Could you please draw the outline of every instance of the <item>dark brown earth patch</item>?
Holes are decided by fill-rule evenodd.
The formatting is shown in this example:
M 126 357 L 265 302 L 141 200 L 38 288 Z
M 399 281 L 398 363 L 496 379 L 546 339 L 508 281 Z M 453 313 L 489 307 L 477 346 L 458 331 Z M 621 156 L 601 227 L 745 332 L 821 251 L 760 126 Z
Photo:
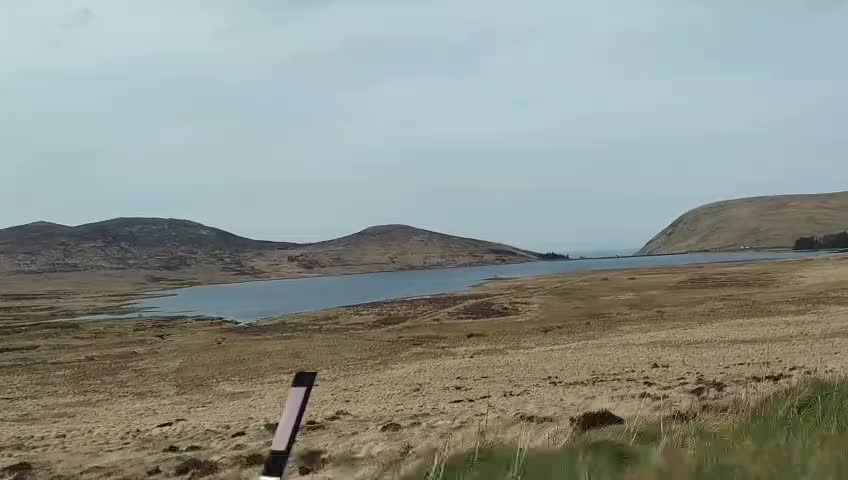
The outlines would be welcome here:
M 520 310 L 510 305 L 496 303 L 488 301 L 481 301 L 461 306 L 455 313 L 455 318 L 462 320 L 473 320 L 495 318 L 499 318 L 517 315 L 522 312 Z
M 574 417 L 570 417 L 570 425 L 577 431 L 582 432 L 602 428 L 609 426 L 624 424 L 624 419 L 618 416 L 606 409 L 596 411 L 586 412 Z
M 180 476 L 191 475 L 191 478 L 200 478 L 210 476 L 215 474 L 220 470 L 217 462 L 195 458 L 189 458 L 176 466 L 174 472 L 174 476 Z

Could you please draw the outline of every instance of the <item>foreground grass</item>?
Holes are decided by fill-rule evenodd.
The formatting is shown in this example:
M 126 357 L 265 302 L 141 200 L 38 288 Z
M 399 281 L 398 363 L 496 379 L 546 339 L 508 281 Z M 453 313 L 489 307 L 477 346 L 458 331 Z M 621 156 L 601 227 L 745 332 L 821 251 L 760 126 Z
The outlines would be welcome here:
M 643 480 L 654 479 L 828 479 L 848 478 L 848 383 L 844 381 L 811 380 L 756 401 L 737 400 L 721 412 L 700 413 L 696 418 L 678 416 L 647 425 L 623 427 L 579 434 L 558 449 L 526 449 L 519 445 L 506 446 L 487 443 L 485 439 L 472 451 L 437 459 L 406 478 L 410 480 L 486 480 L 609 479 Z

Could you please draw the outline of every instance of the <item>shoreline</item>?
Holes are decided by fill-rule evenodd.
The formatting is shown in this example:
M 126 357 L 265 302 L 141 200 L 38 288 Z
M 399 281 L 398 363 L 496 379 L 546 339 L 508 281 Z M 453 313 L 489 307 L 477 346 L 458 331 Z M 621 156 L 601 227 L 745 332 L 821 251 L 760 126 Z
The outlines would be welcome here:
M 490 267 L 544 263 L 575 262 L 599 260 L 643 258 L 678 256 L 696 254 L 717 254 L 757 252 L 766 253 L 819 252 L 823 255 L 829 253 L 845 253 L 835 249 L 821 250 L 797 251 L 788 248 L 768 248 L 764 249 L 730 250 L 715 250 L 639 255 L 573 258 L 550 260 L 532 260 L 520 262 L 494 263 L 475 263 L 462 265 L 430 266 L 380 270 L 370 270 L 354 272 L 336 273 L 298 274 L 267 278 L 259 277 L 248 279 L 239 279 L 203 282 L 187 280 L 185 285 L 177 286 L 167 289 L 153 289 L 148 291 L 165 293 L 170 291 L 203 286 L 224 285 L 292 280 L 298 280 L 314 278 L 342 277 L 383 273 L 391 273 L 458 269 L 465 268 Z M 756 259 L 752 260 L 738 260 L 739 262 L 756 261 L 783 260 L 783 259 Z M 168 295 L 157 295 L 163 297 Z
M 408 300 L 432 298 L 466 293 L 471 294 L 491 284 L 515 281 L 561 277 L 565 278 L 598 273 L 620 274 L 648 269 L 660 270 L 678 268 L 743 264 L 797 261 L 815 257 L 804 257 L 800 258 L 774 258 L 727 260 L 716 262 L 703 261 L 679 265 L 646 266 L 546 273 L 524 276 L 486 278 L 462 288 L 437 293 L 396 297 L 386 299 L 347 304 L 316 309 L 273 315 L 250 321 L 242 321 L 220 316 L 180 314 L 158 314 L 150 310 L 151 315 L 144 315 L 144 309 L 138 308 L 124 314 L 113 316 L 95 315 L 102 318 L 79 318 L 65 319 L 69 321 L 88 321 L 131 320 L 150 318 L 204 318 L 227 321 L 237 325 L 261 325 L 275 322 L 290 316 L 317 314 L 330 310 L 368 306 Z M 175 292 L 165 295 L 146 296 L 140 299 L 169 297 L 179 295 Z M 596 260 L 618 259 L 630 257 L 607 257 L 591 259 Z M 363 275 L 392 272 L 368 272 Z M 231 285 L 231 283 L 220 283 L 212 285 Z M 661 256 L 680 255 L 687 254 L 667 254 Z M 251 280 L 237 283 L 253 283 Z M 336 275 L 342 277 L 356 274 Z M 279 280 L 257 280 L 266 282 Z M 704 253 L 722 253 L 720 252 L 700 252 Z M 558 260 L 563 262 L 573 260 Z M 285 280 L 298 280 L 296 279 L 281 279 Z
M 177 312 L 172 315 L 148 314 L 136 304 L 148 299 L 178 295 L 177 291 L 188 288 L 217 285 L 234 285 L 238 284 L 316 278 L 346 277 L 354 275 L 370 275 L 384 273 L 427 271 L 558 262 L 579 262 L 583 260 L 632 260 L 645 257 L 664 257 L 687 255 L 673 254 L 539 261 L 502 264 L 484 264 L 442 267 L 431 267 L 324 274 L 289 276 L 270 278 L 234 278 L 209 280 L 210 275 L 204 271 L 185 272 L 195 278 L 166 278 L 167 285 L 151 283 L 149 279 L 155 272 L 140 271 L 126 272 L 113 271 L 76 276 L 72 274 L 44 274 L 47 278 L 41 278 L 37 273 L 23 277 L 5 275 L 3 280 L 9 288 L 9 297 L 21 296 L 5 307 L 5 320 L 0 320 L 0 325 L 11 320 L 18 326 L 25 317 L 27 323 L 50 321 L 86 321 L 86 317 L 97 316 L 94 321 L 115 319 L 134 320 L 140 313 L 142 318 L 151 318 L 164 316 L 179 317 L 189 312 Z M 429 294 L 393 298 L 388 300 L 426 296 L 442 295 L 464 291 L 493 282 L 508 280 L 583 273 L 594 270 L 578 270 L 564 272 L 540 273 L 528 276 L 507 276 L 479 281 L 464 288 Z M 719 262 L 702 261 L 695 264 L 751 262 L 778 260 L 792 260 L 792 258 L 730 259 Z M 53 303 L 57 307 L 50 309 L 42 308 L 38 299 L 42 297 L 46 300 L 56 295 L 60 298 L 71 298 L 70 302 Z M 597 271 L 637 270 L 645 268 L 665 268 L 665 266 L 631 266 L 596 270 Z M 271 315 L 251 322 L 278 318 L 282 316 L 325 310 L 325 309 Z M 838 254 L 838 251 L 824 251 L 815 256 Z M 755 252 L 793 253 L 788 250 L 759 251 Z M 23 318 L 15 318 L 15 312 L 22 312 Z M 707 254 L 720 254 L 723 252 L 699 252 Z
M 324 273 L 310 274 L 306 273 L 284 274 L 279 276 L 225 279 L 226 280 L 209 280 L 173 278 L 174 286 L 163 288 L 154 282 L 143 284 L 138 287 L 139 294 L 160 293 L 144 298 L 152 298 L 170 296 L 167 292 L 188 288 L 206 286 L 307 279 L 312 278 L 341 277 L 382 273 L 423 271 L 530 264 L 541 263 L 574 262 L 597 260 L 622 259 L 676 256 L 695 254 L 709 254 L 763 252 L 782 253 L 799 252 L 788 248 L 774 248 L 738 250 L 711 250 L 653 254 L 595 257 L 583 257 L 549 260 L 540 259 L 517 262 L 493 263 L 474 263 L 459 265 L 427 266 L 391 269 L 381 269 L 334 273 Z M 12 278 L 23 275 L 29 276 L 50 275 L 71 275 L 75 273 L 96 274 L 114 274 L 142 272 L 162 272 L 143 270 L 104 270 L 102 271 L 68 272 L 41 272 L 37 273 L 21 272 L 11 272 L 0 275 L 6 278 Z M 838 249 L 829 249 L 825 250 L 811 250 L 802 252 L 816 252 L 845 253 Z

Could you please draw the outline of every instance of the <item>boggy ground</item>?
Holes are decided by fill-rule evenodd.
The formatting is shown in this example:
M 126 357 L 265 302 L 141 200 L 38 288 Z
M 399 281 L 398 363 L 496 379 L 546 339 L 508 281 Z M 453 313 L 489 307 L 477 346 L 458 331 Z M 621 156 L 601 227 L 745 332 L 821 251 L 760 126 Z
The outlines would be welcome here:
M 430 460 L 434 448 L 464 449 L 472 445 L 480 428 L 505 438 L 531 431 L 530 445 L 556 444 L 569 434 L 569 418 L 586 411 L 607 408 L 631 422 L 737 396 L 764 392 L 806 376 L 848 371 L 848 256 L 804 260 L 591 273 L 491 283 L 463 294 L 387 302 L 288 317 L 251 327 L 188 319 L 155 319 L 89 322 L 39 322 L 38 310 L 52 311 L 68 303 L 82 309 L 91 290 L 79 294 L 60 283 L 31 289 L 37 295 L 14 298 L 22 321 L 7 318 L 0 328 L 0 478 L 168 478 L 180 475 L 249 479 L 270 444 L 269 423 L 276 420 L 292 373 L 302 368 L 320 372 L 299 451 L 316 450 L 306 459 L 319 478 L 392 478 L 420 459 Z M 129 290 L 118 283 L 89 298 L 101 309 L 122 301 Z

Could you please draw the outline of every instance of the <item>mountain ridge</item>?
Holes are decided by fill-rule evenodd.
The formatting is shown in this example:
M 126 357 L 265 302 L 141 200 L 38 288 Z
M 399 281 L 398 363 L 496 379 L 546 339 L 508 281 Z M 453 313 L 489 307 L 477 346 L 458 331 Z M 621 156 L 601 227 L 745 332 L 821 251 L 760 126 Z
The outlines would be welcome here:
M 65 272 L 143 270 L 178 272 L 201 269 L 211 272 L 261 278 L 441 267 L 511 263 L 541 260 L 546 258 L 541 254 L 499 243 L 450 235 L 400 224 L 375 225 L 346 236 L 315 243 L 302 243 L 255 240 L 189 220 L 149 217 L 120 217 L 113 219 L 73 226 L 41 221 L 0 229 L 0 273 L 58 273 Z
M 643 255 L 652 254 L 681 253 L 692 251 L 716 251 L 746 248 L 791 248 L 800 237 L 828 234 L 848 229 L 848 192 L 832 192 L 834 193 L 761 196 L 726 200 L 706 204 L 686 212 L 661 231 L 638 252 Z

